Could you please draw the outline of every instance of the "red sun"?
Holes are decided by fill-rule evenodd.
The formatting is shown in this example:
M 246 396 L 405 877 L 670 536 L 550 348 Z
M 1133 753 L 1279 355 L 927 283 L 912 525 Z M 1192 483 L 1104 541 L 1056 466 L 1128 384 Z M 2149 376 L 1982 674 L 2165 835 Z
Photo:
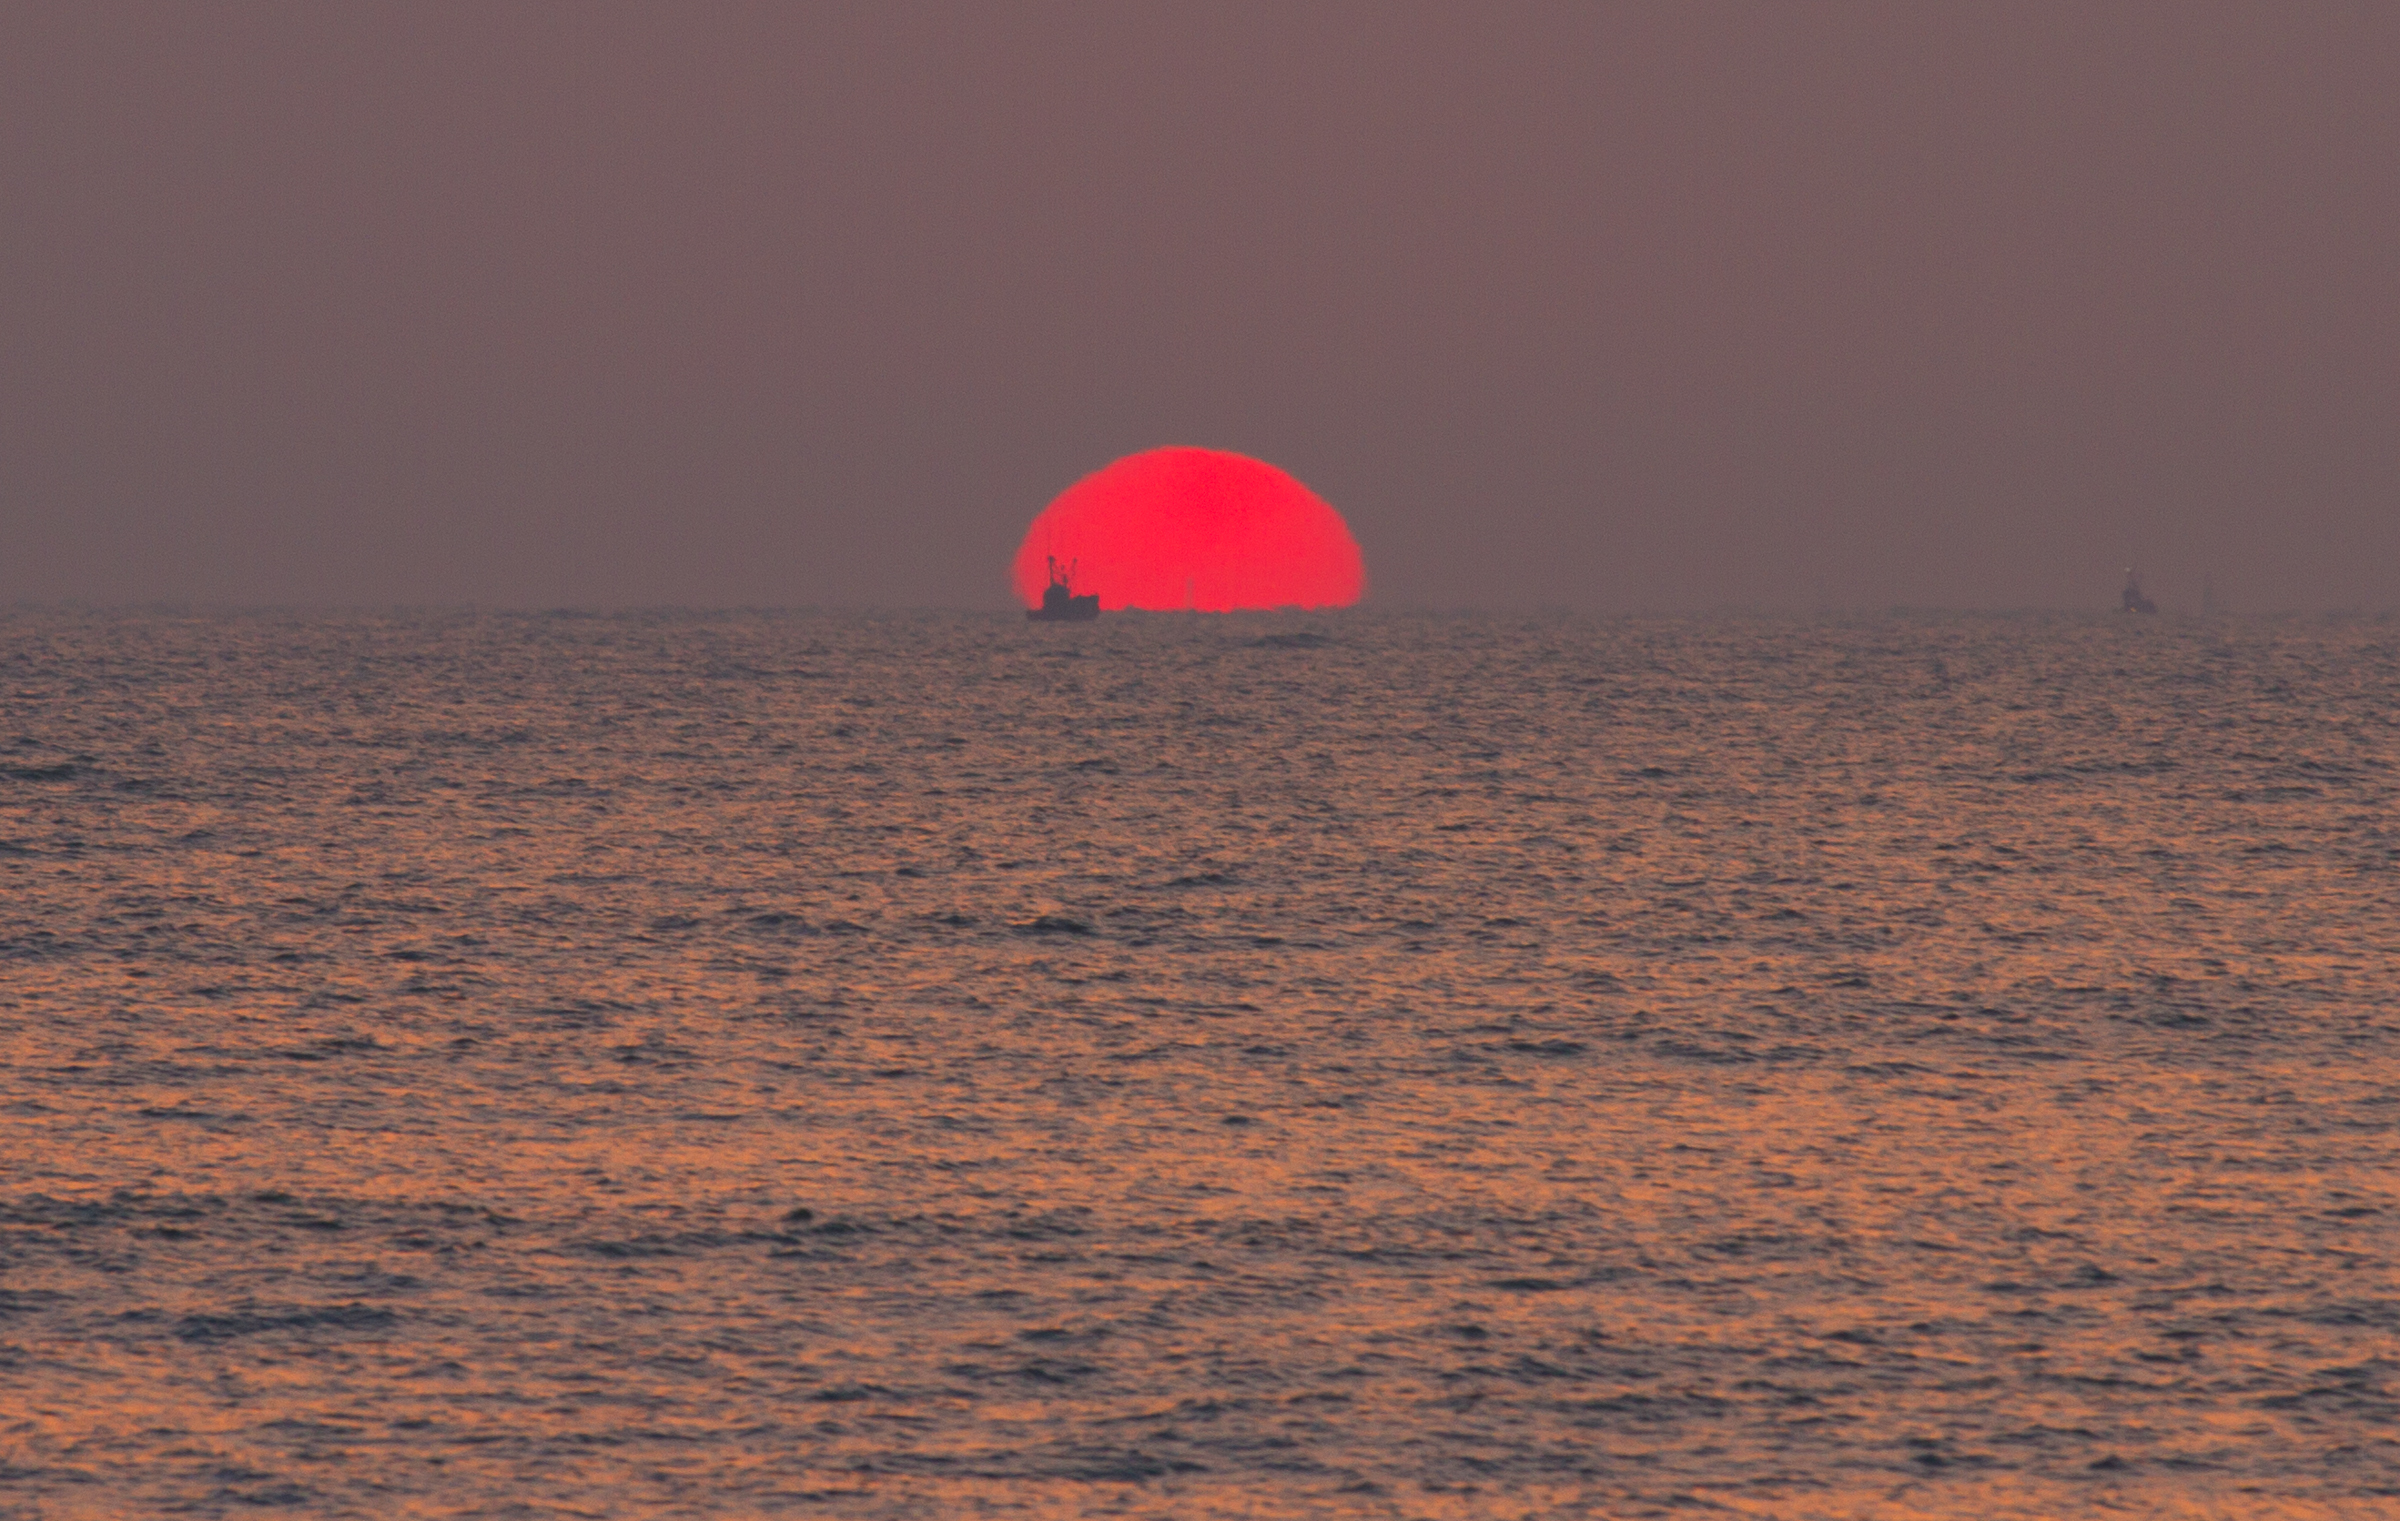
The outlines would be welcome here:
M 1362 552 L 1338 513 L 1289 474 L 1269 464 L 1230 452 L 1174 446 L 1127 456 L 1072 485 L 1036 517 L 1012 564 L 1012 585 L 1028 607 L 1039 606 L 1047 581 L 1047 557 L 1074 564 L 1073 592 L 1098 594 L 1102 609 L 1230 611 L 1244 609 L 1339 607 L 1356 603 L 1365 588 Z

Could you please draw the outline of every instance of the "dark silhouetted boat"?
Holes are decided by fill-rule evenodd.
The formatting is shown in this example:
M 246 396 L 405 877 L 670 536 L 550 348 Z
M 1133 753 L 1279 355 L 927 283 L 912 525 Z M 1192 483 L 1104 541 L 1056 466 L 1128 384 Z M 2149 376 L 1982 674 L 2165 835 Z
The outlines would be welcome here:
M 1098 594 L 1075 595 L 1072 590 L 1072 579 L 1076 563 L 1072 561 L 1062 570 L 1054 556 L 1046 556 L 1048 581 L 1040 608 L 1026 610 L 1027 619 L 1035 621 L 1088 621 L 1098 618 L 1100 611 Z
M 2134 568 L 2128 566 L 2121 598 L 2122 611 L 2143 614 L 2155 614 L 2158 610 L 2156 603 L 2146 595 L 2141 586 Z

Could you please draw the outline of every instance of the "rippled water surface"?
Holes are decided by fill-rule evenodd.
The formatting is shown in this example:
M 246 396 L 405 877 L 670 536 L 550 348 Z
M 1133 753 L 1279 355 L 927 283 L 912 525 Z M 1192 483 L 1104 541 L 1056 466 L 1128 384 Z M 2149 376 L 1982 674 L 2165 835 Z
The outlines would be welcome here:
M 0 1515 L 1020 1516 L 2385 1515 L 2400 1513 L 2400 838 L 2394 816 L 2400 625 L 2077 618 L 1661 622 L 1435 617 L 1121 618 L 1070 628 L 992 617 L 185 617 L 16 612 L 0 633 Z

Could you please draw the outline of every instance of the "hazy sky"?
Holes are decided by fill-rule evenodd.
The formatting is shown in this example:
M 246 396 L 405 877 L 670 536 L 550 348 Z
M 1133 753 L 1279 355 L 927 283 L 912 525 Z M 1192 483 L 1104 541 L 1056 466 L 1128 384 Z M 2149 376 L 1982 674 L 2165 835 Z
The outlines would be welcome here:
M 1241 450 L 1284 465 L 1342 510 L 1366 550 L 1372 600 L 1390 605 L 1661 607 L 2106 604 L 2133 559 L 2169 605 L 2196 603 L 2202 574 L 2244 608 L 2400 605 L 2400 3 L 2034 3 L 1124 4 L 120 4 L 23 0 L 0 11 L 0 598 L 338 603 L 1007 605 L 1006 564 L 1027 521 L 1055 492 L 1119 454 L 1170 442 Z

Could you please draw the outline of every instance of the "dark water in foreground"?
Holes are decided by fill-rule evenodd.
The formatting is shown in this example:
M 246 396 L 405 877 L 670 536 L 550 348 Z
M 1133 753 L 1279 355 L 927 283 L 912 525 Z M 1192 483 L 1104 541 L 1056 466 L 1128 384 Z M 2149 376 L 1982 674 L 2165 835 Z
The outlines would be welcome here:
M 2106 619 L 1624 623 L 1388 616 L 1131 620 L 1053 629 L 995 617 L 132 618 L 19 612 L 0 634 L 0 1515 L 1391 1516 L 2391 1515 L 2400 1512 L 2400 743 L 2400 625 Z

